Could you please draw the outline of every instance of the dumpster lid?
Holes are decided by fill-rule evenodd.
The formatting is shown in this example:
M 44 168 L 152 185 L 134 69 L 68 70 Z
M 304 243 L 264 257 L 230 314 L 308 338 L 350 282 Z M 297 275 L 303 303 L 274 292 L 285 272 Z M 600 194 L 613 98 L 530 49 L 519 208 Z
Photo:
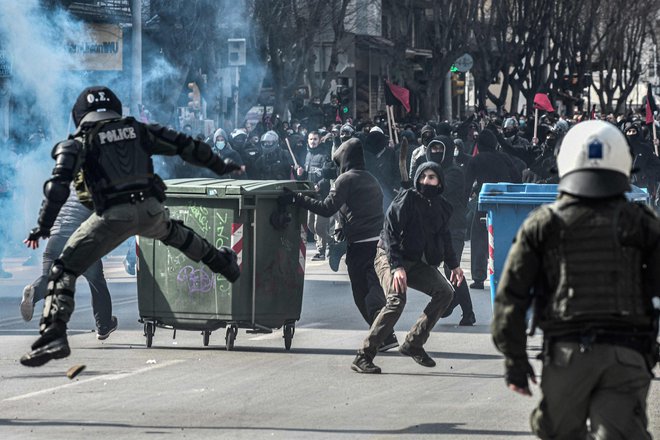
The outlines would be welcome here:
M 551 203 L 557 198 L 557 184 L 523 184 L 501 183 L 484 183 L 479 196 L 479 204 L 504 204 L 508 203 L 517 205 L 524 204 L 529 204 L 538 205 L 546 203 Z
M 538 205 L 555 202 L 558 194 L 558 184 L 522 184 L 500 183 L 484 183 L 478 198 L 478 202 L 481 208 L 488 209 L 488 205 L 506 204 L 519 205 Z M 634 185 L 631 185 L 631 190 L 625 194 L 629 201 L 641 203 L 648 203 L 649 197 L 646 191 Z
M 189 178 L 185 179 L 172 179 L 164 181 L 168 188 L 166 194 L 203 194 L 221 197 L 226 196 L 233 196 L 281 193 L 283 188 L 287 187 L 295 191 L 308 192 L 311 188 L 311 184 L 306 181 L 259 180 L 216 179 L 202 178 Z

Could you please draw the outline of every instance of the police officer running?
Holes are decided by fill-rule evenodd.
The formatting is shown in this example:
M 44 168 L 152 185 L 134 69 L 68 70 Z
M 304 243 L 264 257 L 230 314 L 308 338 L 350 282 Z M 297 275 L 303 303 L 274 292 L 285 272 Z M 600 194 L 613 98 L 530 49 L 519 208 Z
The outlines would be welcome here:
M 53 359 L 65 358 L 71 354 L 65 330 L 74 308 L 75 280 L 92 264 L 134 234 L 157 239 L 180 250 L 193 261 L 202 261 L 215 273 L 219 273 L 233 283 L 240 275 L 235 253 L 231 249 L 224 247 L 217 249 L 180 221 L 170 219 L 168 210 L 163 206 L 165 185 L 153 170 L 152 155 L 178 155 L 191 164 L 208 168 L 219 175 L 238 170 L 239 166 L 229 160 L 223 161 L 208 144 L 155 124 L 144 124 L 131 117 L 122 118 L 122 104 L 111 90 L 102 86 L 93 86 L 86 89 L 79 95 L 72 110 L 72 116 L 77 129 L 68 139 L 55 145 L 52 155 L 56 162 L 52 176 L 44 185 L 44 199 L 39 215 L 38 224 L 24 241 L 29 248 L 36 248 L 40 238 L 47 238 L 60 209 L 69 196 L 69 184 L 81 173 L 84 179 L 77 179 L 81 203 L 91 198 L 95 212 L 74 232 L 67 242 L 62 253 L 52 266 L 40 327 L 40 336 L 31 347 L 31 351 L 20 359 L 21 364 L 34 367 L 42 365 Z
M 581 122 L 567 132 L 558 155 L 559 195 L 555 203 L 536 209 L 525 221 L 518 232 L 505 264 L 495 300 L 492 332 L 495 345 L 505 356 L 506 382 L 510 390 L 525 395 L 531 395 L 528 380 L 536 381 L 526 351 L 526 313 L 533 299 L 536 320 L 544 335 L 541 385 L 542 399 L 531 415 L 531 428 L 541 439 L 651 439 L 647 429 L 646 401 L 652 375 L 651 371 L 658 359 L 657 332 L 658 317 L 652 301 L 660 295 L 660 221 L 648 207 L 627 201 L 624 194 L 629 188 L 632 159 L 626 138 L 614 125 L 601 121 Z

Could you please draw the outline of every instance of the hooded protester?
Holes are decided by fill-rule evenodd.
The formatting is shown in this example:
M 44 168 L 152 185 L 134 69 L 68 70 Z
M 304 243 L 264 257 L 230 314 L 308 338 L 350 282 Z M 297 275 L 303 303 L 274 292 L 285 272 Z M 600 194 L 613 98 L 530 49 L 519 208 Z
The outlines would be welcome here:
M 654 197 L 660 180 L 660 159 L 654 153 L 654 149 L 650 142 L 645 140 L 642 131 L 641 125 L 633 122 L 624 124 L 623 130 L 629 145 L 633 160 L 633 170 L 635 171 L 631 179 L 632 183 L 639 187 L 644 188 Z
M 466 215 L 467 201 L 464 196 L 465 175 L 462 169 L 454 163 L 454 144 L 449 136 L 442 135 L 433 138 L 427 147 L 426 156 L 427 161 L 440 164 L 444 177 L 444 184 L 443 197 L 448 201 L 452 208 L 452 212 L 448 225 L 451 237 L 452 246 L 456 254 L 456 258 L 460 262 L 465 240 L 466 228 Z M 463 316 L 459 324 L 463 326 L 471 326 L 476 322 L 469 290 L 466 283 L 461 283 L 456 289 L 454 297 L 450 305 L 441 317 L 448 317 L 457 305 L 461 306 Z M 450 268 L 445 264 L 445 276 L 450 277 Z
M 484 129 L 479 135 L 477 142 L 478 154 L 472 158 L 466 167 L 465 192 L 465 197 L 468 201 L 473 194 L 477 197 L 484 183 L 511 182 L 521 182 L 521 175 L 513 165 L 509 157 L 504 153 L 497 151 L 498 142 L 494 133 L 488 129 Z M 471 227 L 471 271 L 473 282 L 469 288 L 483 289 L 487 273 L 488 245 L 488 239 L 486 225 L 481 222 L 481 218 L 486 216 L 485 212 L 477 211 L 473 217 Z
M 435 362 L 426 352 L 423 347 L 436 323 L 451 302 L 454 289 L 437 267 L 444 261 L 451 269 L 450 282 L 458 286 L 463 280 L 463 274 L 452 245 L 449 229 L 449 221 L 452 211 L 451 204 L 441 195 L 445 189 L 442 168 L 435 162 L 426 162 L 418 168 L 413 188 L 402 190 L 391 204 L 386 216 L 378 245 L 378 249 L 374 263 L 379 280 L 386 294 L 387 305 L 381 309 L 351 367 L 356 372 L 374 374 L 380 373 L 381 369 L 372 363 L 378 348 L 391 332 L 402 313 L 406 303 L 408 286 L 429 295 L 431 300 L 418 320 L 411 329 L 400 349 L 401 354 L 412 357 L 415 362 L 426 367 L 435 367 Z
M 380 127 L 374 125 L 366 136 L 364 146 L 365 167 L 378 181 L 383 192 L 383 211 L 385 211 L 393 199 L 395 192 L 399 187 L 400 180 L 399 175 L 398 162 L 394 150 L 388 147 L 389 140 Z
M 431 140 L 436 136 L 436 132 L 432 125 L 427 124 L 423 126 L 420 133 L 421 139 L 421 145 L 414 149 L 410 159 L 409 178 L 411 180 L 413 180 L 416 170 L 420 163 L 424 162 L 425 159 L 426 147 Z
M 231 147 L 229 140 L 230 139 L 224 129 L 219 128 L 213 133 L 212 146 L 215 152 L 220 155 L 224 159 L 230 159 L 241 167 L 241 169 L 221 176 L 219 178 L 229 178 L 238 179 L 243 177 L 245 173 L 245 166 L 241 156 L 238 152 Z
M 286 188 L 278 201 L 281 205 L 295 204 L 324 217 L 329 217 L 338 212 L 338 235 L 347 242 L 346 262 L 354 300 L 357 307 L 369 327 L 385 303 L 385 297 L 374 268 L 374 260 L 378 239 L 383 223 L 382 199 L 383 195 L 379 184 L 375 177 L 365 170 L 364 152 L 360 140 L 356 138 L 351 138 L 341 144 L 332 157 L 340 172 L 328 196 L 322 201 L 299 193 L 292 192 Z M 399 345 L 392 329 L 381 342 L 379 350 L 384 351 Z

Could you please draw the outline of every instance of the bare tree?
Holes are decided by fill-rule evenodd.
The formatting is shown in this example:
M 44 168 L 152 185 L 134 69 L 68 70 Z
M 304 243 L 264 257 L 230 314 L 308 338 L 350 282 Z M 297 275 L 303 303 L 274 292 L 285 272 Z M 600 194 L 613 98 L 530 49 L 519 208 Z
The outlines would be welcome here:
M 638 82 L 642 71 L 641 57 L 651 26 L 660 5 L 659 0 L 630 0 L 626 2 L 624 8 L 617 0 L 604 0 L 602 4 L 603 12 L 603 18 L 598 24 L 595 30 L 595 48 L 593 62 L 598 80 L 593 83 L 599 98 L 601 109 L 606 112 L 624 113 L 626 106 L 626 100 Z

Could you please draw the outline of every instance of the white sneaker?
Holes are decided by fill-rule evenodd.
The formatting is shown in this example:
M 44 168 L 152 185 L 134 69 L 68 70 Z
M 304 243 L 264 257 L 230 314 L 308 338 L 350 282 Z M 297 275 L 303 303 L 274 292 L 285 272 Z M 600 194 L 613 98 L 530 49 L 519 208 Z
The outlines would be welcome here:
M 31 321 L 33 316 L 34 308 L 33 300 L 34 296 L 34 288 L 31 284 L 24 286 L 22 300 L 20 304 L 20 310 L 22 317 L 24 321 Z

